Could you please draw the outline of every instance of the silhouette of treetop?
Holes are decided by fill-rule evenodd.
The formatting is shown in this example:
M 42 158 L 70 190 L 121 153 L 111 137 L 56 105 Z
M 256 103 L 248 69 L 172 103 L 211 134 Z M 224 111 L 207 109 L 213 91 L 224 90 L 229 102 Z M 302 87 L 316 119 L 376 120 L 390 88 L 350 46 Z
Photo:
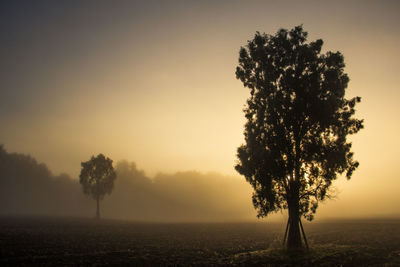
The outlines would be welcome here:
M 344 70 L 345 65 L 343 55 L 339 52 L 320 53 L 323 43 L 321 39 L 307 43 L 307 34 L 301 25 L 289 30 L 281 29 L 274 35 L 256 33 L 253 40 L 249 40 L 246 46 L 241 48 L 239 54 L 239 63 L 236 69 L 236 77 L 251 91 L 244 111 L 247 122 L 244 129 L 245 143 L 239 147 L 237 152 L 238 162 L 235 168 L 254 187 L 253 202 L 260 218 L 266 216 L 271 212 L 288 209 L 290 222 L 288 247 L 301 247 L 299 229 L 300 215 L 312 221 L 319 202 L 329 196 L 329 187 L 338 174 L 345 173 L 349 180 L 359 163 L 352 158 L 351 143 L 345 138 L 350 134 L 356 134 L 363 126 L 363 121 L 353 117 L 356 103 L 360 102 L 360 97 L 345 99 L 345 93 L 349 80 Z
M 106 158 L 102 153 L 95 157 L 93 155 L 90 160 L 82 163 L 81 164 L 82 167 L 80 175 L 80 182 L 82 185 L 84 194 L 92 196 L 96 201 L 97 205 L 96 217 L 99 218 L 100 217 L 99 204 L 100 200 L 102 200 L 106 194 L 111 194 L 113 187 L 114 181 L 116 178 L 116 174 L 113 168 L 112 163 L 113 162 L 110 158 Z

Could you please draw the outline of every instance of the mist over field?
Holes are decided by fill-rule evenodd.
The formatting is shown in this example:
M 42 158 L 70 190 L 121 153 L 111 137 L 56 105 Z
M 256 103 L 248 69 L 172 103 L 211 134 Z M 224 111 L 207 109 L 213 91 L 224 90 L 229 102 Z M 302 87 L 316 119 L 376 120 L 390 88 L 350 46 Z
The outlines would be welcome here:
M 400 266 L 400 162 L 399 85 L 400 1 L 390 0 L 319 1 L 227 0 L 214 1 L 150 0 L 117 1 L 99 0 L 73 1 L 27 0 L 2 0 L 0 6 L 0 266 L 87 266 L 362 266 Z
M 249 184 L 234 170 L 237 149 L 244 141 L 243 133 L 245 120 L 243 108 L 249 93 L 234 76 L 240 48 L 258 31 L 270 34 L 280 29 L 302 24 L 309 33 L 309 40 L 324 39 L 323 51 L 340 51 L 345 57 L 345 71 L 351 79 L 345 97 L 362 96 L 362 101 L 357 108 L 357 117 L 365 120 L 365 129 L 350 139 L 355 158 L 360 164 L 350 181 L 340 176 L 332 185 L 337 188 L 337 198 L 320 204 L 315 219 L 341 217 L 384 217 L 400 215 L 399 180 L 399 124 L 396 115 L 400 112 L 397 68 L 399 55 L 399 4 L 395 1 L 344 1 L 324 3 L 310 0 L 303 2 L 254 1 L 251 5 L 240 1 L 170 1 L 129 1 L 116 4 L 106 1 L 81 2 L 61 1 L 5 1 L 0 8 L 1 49 L 0 74 L 0 142 L 10 152 L 30 155 L 45 166 L 39 167 L 26 158 L 24 162 L 36 170 L 31 172 L 23 167 L 18 169 L 18 179 L 0 178 L 5 182 L 1 213 L 41 213 L 92 216 L 95 211 L 95 201 L 85 197 L 78 183 L 80 163 L 101 152 L 114 160 L 114 168 L 125 159 L 136 164 L 135 175 L 151 181 L 151 186 L 131 184 L 140 182 L 121 175 L 117 178 L 114 191 L 101 202 L 101 215 L 105 217 L 153 220 L 256 220 Z M 15 173 L 6 163 L 4 172 Z
M 257 219 L 255 210 L 251 201 L 252 189 L 245 179 L 239 176 L 222 175 L 216 172 L 183 171 L 174 173 L 160 173 L 150 176 L 133 162 L 123 160 L 113 163 L 117 176 L 112 193 L 104 197 L 100 204 L 101 217 L 112 219 L 121 219 L 137 221 L 162 222 L 182 222 L 275 221 L 284 222 L 287 217 L 286 213 L 279 213 L 273 214 L 264 219 Z M 0 215 L 41 215 L 91 217 L 95 216 L 96 204 L 94 199 L 84 194 L 78 178 L 65 173 L 56 175 L 43 163 L 38 162 L 34 157 L 26 154 L 8 152 L 3 144 L 0 149 Z M 323 203 L 317 215 L 316 220 L 324 219 L 345 218 L 349 219 L 368 218 L 399 218 L 398 214 L 393 212 L 397 207 L 392 205 L 381 208 L 381 213 L 376 215 L 371 212 L 375 206 L 363 205 L 357 195 L 349 198 L 340 190 L 334 187 L 337 192 L 335 198 Z M 376 205 L 385 200 L 377 199 Z M 337 182 L 347 183 L 343 178 Z
M 105 196 L 100 206 L 101 215 L 107 218 L 136 220 L 141 221 L 187 222 L 224 221 L 239 221 L 254 220 L 255 216 L 251 202 L 251 189 L 244 180 L 215 173 L 204 174 L 193 171 L 180 172 L 172 174 L 166 174 L 160 173 L 151 178 L 146 175 L 144 171 L 139 169 L 134 162 L 120 161 L 115 164 L 117 177 L 112 194 Z M 0 147 L 0 215 L 45 215 L 94 217 L 95 207 L 95 201 L 91 198 L 84 195 L 78 179 L 65 174 L 53 175 L 46 165 L 38 162 L 32 157 L 28 155 L 7 152 L 4 147 Z

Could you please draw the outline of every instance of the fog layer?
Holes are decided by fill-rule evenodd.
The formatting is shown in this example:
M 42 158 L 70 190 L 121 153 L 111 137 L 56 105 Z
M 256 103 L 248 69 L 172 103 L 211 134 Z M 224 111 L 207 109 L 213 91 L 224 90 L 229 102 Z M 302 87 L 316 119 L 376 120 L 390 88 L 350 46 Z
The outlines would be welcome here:
M 198 172 L 190 171 L 171 174 L 157 174 L 154 178 L 149 178 L 144 171 L 138 169 L 134 162 L 122 161 L 115 164 L 117 176 L 113 192 L 105 197 L 100 206 L 101 216 L 107 218 L 126 219 L 144 221 L 233 221 L 255 219 L 255 214 L 251 202 L 251 187 L 243 180 L 214 173 L 203 174 Z M 79 181 L 65 174 L 54 176 L 44 163 L 39 164 L 32 156 L 14 153 L 8 153 L 1 145 L 0 150 L 0 215 L 47 215 L 92 217 L 95 213 L 95 201 L 83 194 Z

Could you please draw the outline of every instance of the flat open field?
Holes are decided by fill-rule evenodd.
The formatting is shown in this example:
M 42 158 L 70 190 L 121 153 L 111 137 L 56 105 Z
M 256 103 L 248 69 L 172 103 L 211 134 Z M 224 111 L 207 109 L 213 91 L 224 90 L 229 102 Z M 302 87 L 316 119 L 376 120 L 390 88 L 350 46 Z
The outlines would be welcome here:
M 99 221 L 88 219 L 34 217 L 0 217 L 0 265 L 58 265 L 103 265 L 166 266 L 197 266 L 226 265 L 247 266 L 251 265 L 286 266 L 306 265 L 329 266 L 400 266 L 400 220 L 330 221 L 332 222 L 304 224 L 311 248 L 307 254 L 285 254 L 280 248 L 284 225 L 273 223 L 231 223 L 173 224 L 139 223 L 107 220 Z

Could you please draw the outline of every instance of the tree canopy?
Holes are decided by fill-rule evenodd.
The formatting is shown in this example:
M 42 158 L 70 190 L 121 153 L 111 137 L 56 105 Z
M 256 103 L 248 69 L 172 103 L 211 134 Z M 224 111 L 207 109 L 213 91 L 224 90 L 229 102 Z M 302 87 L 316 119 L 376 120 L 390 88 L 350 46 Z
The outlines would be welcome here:
M 111 194 L 116 176 L 112 163 L 113 162 L 110 158 L 106 158 L 103 154 L 100 154 L 96 157 L 92 156 L 90 160 L 86 162 L 82 162 L 81 165 L 82 167 L 80 175 L 80 182 L 83 188 L 83 192 L 87 195 L 91 195 L 97 202 L 97 210 L 96 215 L 99 219 L 100 215 L 99 210 L 99 201 L 103 199 L 106 194 Z
M 246 121 L 244 132 L 245 143 L 237 149 L 238 164 L 234 167 L 252 186 L 254 190 L 252 200 L 260 218 L 283 209 L 289 209 L 289 217 L 303 216 L 311 221 L 320 201 L 329 196 L 329 188 L 338 175 L 345 173 L 349 180 L 359 164 L 353 157 L 351 150 L 351 144 L 347 139 L 348 135 L 357 133 L 363 126 L 364 121 L 354 118 L 356 103 L 360 102 L 360 97 L 345 99 L 345 93 L 350 77 L 344 72 L 345 65 L 343 55 L 339 52 L 320 53 L 323 43 L 321 39 L 307 43 L 307 33 L 301 25 L 289 30 L 281 29 L 274 35 L 256 33 L 253 39 L 248 41 L 247 45 L 241 48 L 239 54 L 239 63 L 236 69 L 236 77 L 251 91 L 244 110 Z

